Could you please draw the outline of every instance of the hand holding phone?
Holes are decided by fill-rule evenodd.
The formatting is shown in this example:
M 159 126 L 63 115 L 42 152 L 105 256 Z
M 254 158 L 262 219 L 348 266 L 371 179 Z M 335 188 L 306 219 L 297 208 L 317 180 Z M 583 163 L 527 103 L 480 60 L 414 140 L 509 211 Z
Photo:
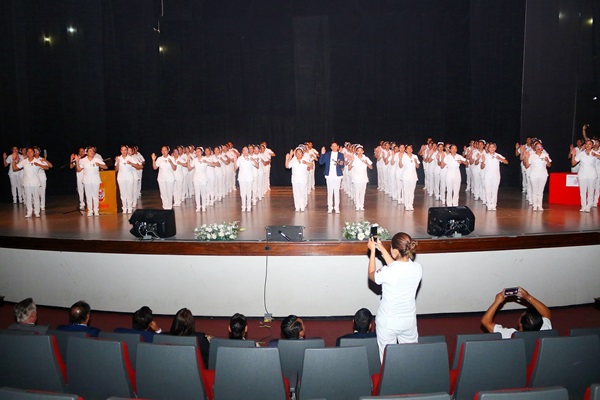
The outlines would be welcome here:
M 370 237 L 377 241 L 378 237 L 378 226 L 376 225 L 372 225 L 370 231 Z
M 506 288 L 504 291 L 504 295 L 507 297 L 513 296 L 517 296 L 519 291 L 518 287 L 509 287 L 511 288 Z

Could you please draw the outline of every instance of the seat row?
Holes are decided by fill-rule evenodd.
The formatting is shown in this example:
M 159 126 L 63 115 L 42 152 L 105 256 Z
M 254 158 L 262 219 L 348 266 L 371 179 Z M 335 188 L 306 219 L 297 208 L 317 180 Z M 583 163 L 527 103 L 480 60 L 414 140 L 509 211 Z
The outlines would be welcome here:
M 222 347 L 214 351 L 216 370 L 205 369 L 197 345 L 167 345 L 144 343 L 137 344 L 136 369 L 132 369 L 127 342 L 72 337 L 68 339 L 67 364 L 63 362 L 55 336 L 0 335 L 0 386 L 14 386 L 22 388 L 77 393 L 87 399 L 105 399 L 111 396 L 184 399 L 191 398 L 223 399 L 234 398 L 287 398 L 290 391 L 298 400 L 320 398 L 345 400 L 362 396 L 437 392 L 450 393 L 456 399 L 472 399 L 478 391 L 515 388 L 563 386 L 572 399 L 583 398 L 585 390 L 600 379 L 600 338 L 596 335 L 576 337 L 545 337 L 537 340 L 532 363 L 527 364 L 524 339 L 476 341 L 467 340 L 462 343 L 457 368 L 449 370 L 446 342 L 387 346 L 380 371 L 370 378 L 367 346 L 325 348 L 322 339 L 280 341 L 277 348 L 257 348 L 253 346 L 245 348 Z M 370 344 L 369 339 L 358 339 Z

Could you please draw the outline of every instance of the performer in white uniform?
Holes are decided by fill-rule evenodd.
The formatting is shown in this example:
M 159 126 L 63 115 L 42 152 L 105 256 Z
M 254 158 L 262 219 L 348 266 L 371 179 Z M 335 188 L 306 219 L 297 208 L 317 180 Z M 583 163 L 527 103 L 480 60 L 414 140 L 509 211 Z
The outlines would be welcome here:
M 580 191 L 581 207 L 580 212 L 589 212 L 594 203 L 594 197 L 596 181 L 598 177 L 595 165 L 596 160 L 600 157 L 600 153 L 596 153 L 593 149 L 593 141 L 588 139 L 584 145 L 584 150 L 578 153 L 574 148 L 572 151 L 572 165 L 574 166 L 579 162 L 579 169 L 577 173 Z
M 77 171 L 83 171 L 83 181 L 88 213 L 88 218 L 94 215 L 99 216 L 99 189 L 101 181 L 100 179 L 99 170 L 103 170 L 107 169 L 107 165 L 104 162 L 101 156 L 96 153 L 96 147 L 90 146 L 87 150 L 86 156 L 82 158 L 78 156 L 75 157 Z
M 206 211 L 207 201 L 208 203 L 207 182 L 208 182 L 207 175 L 207 163 L 203 156 L 204 149 L 200 146 L 195 149 L 196 153 L 196 157 L 194 157 L 188 167 L 192 175 L 192 182 L 194 189 L 194 194 L 196 206 L 196 212 Z
M 13 161 L 16 160 L 18 164 L 24 157 L 20 155 L 18 147 L 13 147 L 10 155 L 3 153 L 4 166 L 8 168 L 8 174 L 11 186 L 11 191 L 13 198 L 13 203 L 24 203 L 24 194 L 21 190 L 22 188 L 21 181 L 21 177 L 22 173 L 21 170 L 15 171 L 13 169 Z
M 299 146 L 295 150 L 291 150 L 286 156 L 285 165 L 286 169 L 291 169 L 292 173 L 291 180 L 293 192 L 295 211 L 304 211 L 307 204 L 307 190 L 308 172 L 311 167 L 310 163 L 303 160 L 304 151 Z
M 175 180 L 175 175 L 176 165 L 173 157 L 169 155 L 169 150 L 168 146 L 161 146 L 161 157 L 157 157 L 155 153 L 151 154 L 153 170 L 159 170 L 157 180 L 163 209 L 173 209 L 173 192 Z
M 529 176 L 531 191 L 532 206 L 534 211 L 543 211 L 543 205 L 542 207 L 544 190 L 548 177 L 548 173 L 547 169 L 551 166 L 552 161 L 547 153 L 544 151 L 542 143 L 538 141 L 534 145 L 534 152 L 531 153 L 527 151 L 523 151 L 523 164 L 525 168 L 530 170 Z
M 15 172 L 20 170 L 24 171 L 21 180 L 25 194 L 24 198 L 26 207 L 26 218 L 30 218 L 34 212 L 36 217 L 40 217 L 40 203 L 39 190 L 40 186 L 39 169 L 48 169 L 47 165 L 36 160 L 34 156 L 34 149 L 30 147 L 26 151 L 26 158 L 19 161 L 16 156 L 13 158 L 11 167 Z
M 70 159 L 70 163 L 69 167 L 76 170 L 76 180 L 77 190 L 79 197 L 79 209 L 84 211 L 85 207 L 85 191 L 83 183 L 83 171 L 77 171 L 76 166 L 75 154 L 71 154 Z M 86 148 L 80 147 L 77 155 L 81 158 L 85 157 L 86 153 Z
M 122 206 L 122 210 L 124 214 L 131 214 L 132 212 L 136 193 L 137 177 L 136 171 L 142 168 L 138 161 L 138 158 L 134 157 L 131 150 L 128 146 L 122 145 L 120 149 L 121 154 L 115 158 L 115 171 L 117 174 L 117 181 L 119 188 Z
M 508 160 L 500 154 L 496 153 L 496 143 L 489 143 L 488 149 L 489 153 L 483 155 L 480 161 L 485 192 L 485 203 L 487 206 L 488 211 L 496 211 L 497 203 L 498 190 L 500 182 L 500 163 L 504 164 L 508 164 Z
M 44 211 L 46 207 L 46 190 L 47 182 L 46 169 L 40 168 L 38 171 L 40 178 L 40 188 L 39 192 L 40 198 L 40 210 Z M 53 168 L 53 164 L 47 160 L 45 153 L 42 157 L 41 151 L 39 147 L 35 146 L 34 149 L 34 156 L 37 162 L 41 164 L 45 164 L 48 168 L 47 169 Z
M 403 170 L 403 183 L 404 205 L 406 211 L 414 211 L 414 197 L 416 185 L 418 178 L 416 170 L 419 168 L 420 163 L 417 155 L 414 155 L 412 145 L 405 145 L 405 152 L 400 161 L 400 166 Z
M 259 168 L 258 162 L 253 158 L 250 157 L 248 147 L 244 146 L 242 149 L 242 155 L 238 157 L 235 163 L 235 170 L 238 171 L 238 178 L 239 190 L 242 204 L 241 208 L 242 212 L 247 211 L 247 212 L 251 211 L 252 201 L 252 192 L 253 170 Z
M 136 208 L 138 199 L 141 198 L 141 192 L 143 172 L 143 168 L 145 164 L 145 159 L 142 154 L 138 150 L 138 146 L 132 146 L 132 154 L 141 168 L 135 169 L 134 174 L 135 178 L 134 195 L 133 204 L 133 208 Z
M 441 167 L 446 170 L 446 205 L 450 207 L 453 206 L 458 206 L 461 181 L 460 164 L 468 165 L 467 159 L 457 153 L 457 146 L 453 144 L 450 148 L 450 153 L 443 158 L 441 162 Z
M 418 343 L 418 336 L 416 310 L 416 292 L 422 277 L 422 267 L 419 263 L 414 261 L 417 243 L 408 234 L 401 232 L 392 237 L 390 252 L 387 251 L 380 240 L 372 238 L 367 242 L 370 253 L 368 268 L 368 275 L 369 279 L 382 287 L 382 295 L 380 304 L 376 314 L 377 336 L 380 357 L 382 361 L 386 344 Z M 382 268 L 376 269 L 376 250 L 380 251 L 385 263 Z
M 184 199 L 183 188 L 184 190 L 184 175 L 183 170 L 187 168 L 187 160 L 181 157 L 180 148 L 174 148 L 171 156 L 176 167 L 174 171 L 173 199 L 173 207 L 179 207 Z
M 358 144 L 356 146 L 356 154 L 348 164 L 348 170 L 352 172 L 353 185 L 354 189 L 354 199 L 356 211 L 364 211 L 364 202 L 368 178 L 367 169 L 373 169 L 373 163 L 368 157 L 364 155 L 364 149 L 362 145 Z

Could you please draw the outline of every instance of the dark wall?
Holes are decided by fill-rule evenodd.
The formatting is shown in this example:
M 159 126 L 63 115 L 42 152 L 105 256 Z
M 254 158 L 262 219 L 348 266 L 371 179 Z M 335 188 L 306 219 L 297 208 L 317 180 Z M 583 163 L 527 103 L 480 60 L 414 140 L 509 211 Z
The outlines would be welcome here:
M 27 0 L 6 0 L 0 20 L 0 114 L 0 150 L 9 152 L 11 145 L 38 145 L 46 149 L 56 168 L 49 173 L 48 191 L 59 194 L 74 189 L 74 174 L 61 166 L 78 146 L 95 144 L 103 157 L 115 157 L 121 144 L 138 144 L 147 159 L 163 145 L 190 144 L 212 146 L 232 140 L 236 146 L 266 140 L 277 154 L 271 174 L 274 185 L 289 185 L 289 174 L 283 167 L 284 153 L 301 141 L 312 140 L 318 148 L 332 140 L 358 142 L 371 150 L 381 138 L 420 145 L 427 136 L 461 145 L 473 138 L 497 141 L 499 152 L 511 157 L 516 142 L 529 133 L 542 137 L 551 155 L 560 159 L 583 121 L 599 127 L 598 103 L 588 100 L 598 89 L 598 34 L 582 22 L 575 26 L 571 16 L 583 12 L 580 22 L 600 12 L 591 0 L 424 0 L 420 1 L 318 0 L 179 0 L 161 1 L 135 0 Z M 519 185 L 519 169 L 515 158 L 503 169 L 503 185 Z M 147 166 L 144 177 L 145 188 L 156 188 L 155 173 Z M 9 200 L 8 179 L 2 174 L 1 200 Z M 558 19 L 558 11 L 563 9 L 568 19 Z M 557 163 L 553 170 L 566 169 L 565 163 Z M 51 44 L 42 40 L 43 34 L 51 38 Z

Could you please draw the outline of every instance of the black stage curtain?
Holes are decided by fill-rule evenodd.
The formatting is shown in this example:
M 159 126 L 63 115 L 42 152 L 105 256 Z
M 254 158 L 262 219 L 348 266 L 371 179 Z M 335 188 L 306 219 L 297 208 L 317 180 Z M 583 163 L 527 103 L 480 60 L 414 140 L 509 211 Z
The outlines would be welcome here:
M 588 15 L 600 20 L 599 7 L 591 0 L 393 0 L 383 1 L 361 0 L 85 0 L 5 0 L 0 18 L 0 108 L 1 150 L 9 152 L 11 145 L 38 145 L 46 149 L 56 168 L 49 174 L 49 193 L 63 193 L 74 189 L 74 174 L 62 167 L 77 147 L 95 143 L 103 157 L 115 157 L 121 144 L 137 144 L 147 159 L 163 145 L 188 144 L 214 146 L 232 140 L 237 147 L 265 140 L 277 154 L 272 171 L 273 185 L 289 185 L 289 172 L 283 168 L 284 154 L 300 142 L 311 140 L 319 148 L 333 140 L 363 143 L 369 155 L 380 139 L 420 145 L 428 136 L 462 145 L 472 138 L 497 141 L 499 152 L 509 157 L 511 164 L 503 169 L 502 185 L 519 185 L 518 162 L 512 157 L 515 143 L 530 134 L 542 137 L 554 158 L 561 158 L 572 137 L 565 129 L 587 121 L 599 126 L 598 103 L 588 100 L 598 92 L 598 32 L 584 24 Z M 558 16 L 560 10 L 585 14 L 566 37 Z M 577 63 L 551 63 L 554 54 L 569 46 L 576 47 Z M 144 188 L 157 188 L 154 171 L 147 167 L 144 176 Z M 575 70 L 579 73 L 576 95 L 571 82 L 560 75 Z M 3 176 L 1 200 L 9 200 L 8 180 Z M 529 57 L 537 52 L 543 57 Z

